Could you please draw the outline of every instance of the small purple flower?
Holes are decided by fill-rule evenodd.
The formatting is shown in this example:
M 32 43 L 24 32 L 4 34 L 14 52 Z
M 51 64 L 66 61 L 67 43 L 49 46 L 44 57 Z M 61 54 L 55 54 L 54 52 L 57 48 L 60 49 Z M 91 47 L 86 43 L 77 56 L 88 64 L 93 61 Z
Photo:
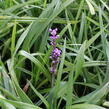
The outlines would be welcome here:
M 60 57 L 61 52 L 58 48 L 54 48 L 52 51 L 52 58 L 57 59 L 59 57 Z
M 54 36 L 50 36 L 50 37 L 52 40 L 56 40 L 59 36 L 60 35 L 52 35 Z
M 49 29 L 49 32 L 52 34 L 50 35 L 56 36 L 57 32 L 57 28 L 55 29 L 51 30 L 53 29 Z
M 51 73 L 55 73 L 56 71 L 57 70 L 53 67 L 51 67 L 50 70 Z

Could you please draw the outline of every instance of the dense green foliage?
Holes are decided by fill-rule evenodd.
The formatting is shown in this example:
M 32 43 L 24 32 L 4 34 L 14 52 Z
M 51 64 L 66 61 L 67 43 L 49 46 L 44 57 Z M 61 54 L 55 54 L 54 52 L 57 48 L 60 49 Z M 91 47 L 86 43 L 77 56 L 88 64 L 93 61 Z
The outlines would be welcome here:
M 0 0 L 0 107 L 3 109 L 106 109 L 109 105 L 109 62 L 109 44 L 108 40 L 109 30 L 109 0 Z M 49 43 L 50 41 L 48 29 L 51 28 L 59 28 L 58 32 L 60 36 L 58 40 L 58 48 L 62 51 L 59 64 L 57 70 L 57 75 L 55 79 L 55 83 L 54 87 L 51 87 L 52 75 L 51 77 L 50 69 L 51 63 L 50 56 L 52 48 Z

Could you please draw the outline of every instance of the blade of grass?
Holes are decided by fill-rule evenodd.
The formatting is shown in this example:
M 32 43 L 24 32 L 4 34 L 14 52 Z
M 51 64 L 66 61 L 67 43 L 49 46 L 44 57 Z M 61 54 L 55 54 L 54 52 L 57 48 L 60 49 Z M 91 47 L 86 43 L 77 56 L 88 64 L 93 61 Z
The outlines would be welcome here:
M 74 105 L 69 108 L 70 109 L 88 109 L 86 108 L 91 109 L 107 109 L 96 105 L 90 104 L 76 104 L 78 105 Z
M 31 83 L 32 82 L 28 81 L 30 85 L 30 86 L 35 93 L 42 101 L 45 105 L 47 109 L 49 109 L 49 105 L 46 99 L 37 91 Z
M 73 77 L 74 69 L 69 73 L 69 77 L 67 85 L 67 94 L 66 105 L 66 109 L 70 109 L 69 108 L 72 104 L 72 100 L 73 86 L 73 81 L 74 83 Z
M 87 3 L 89 7 L 89 9 L 92 15 L 96 14 L 95 13 L 94 7 L 93 6 L 90 1 L 86 0 Z
M 40 64 L 42 63 L 30 54 L 25 51 L 21 50 L 23 51 L 20 51 L 20 55 L 21 55 L 29 59 L 34 63 L 35 63 L 35 65 L 39 67 L 44 73 L 48 80 L 51 81 L 50 76 L 49 70 L 48 72 L 47 69 L 43 66 L 45 65 Z
M 80 73 L 82 73 L 82 68 L 84 64 L 84 54 L 86 45 L 86 41 L 85 40 L 81 47 L 75 60 L 76 62 L 75 69 L 75 73 L 74 82 L 76 80 Z
M 12 33 L 11 44 L 11 57 L 13 54 L 15 49 L 15 45 L 16 35 L 16 23 L 15 21 Z
M 29 104 L 22 102 L 16 101 L 8 100 L 4 98 L 0 97 L 0 101 L 1 99 L 4 103 L 5 102 L 9 103 L 18 108 L 23 109 L 43 109 L 39 107 L 31 104 Z

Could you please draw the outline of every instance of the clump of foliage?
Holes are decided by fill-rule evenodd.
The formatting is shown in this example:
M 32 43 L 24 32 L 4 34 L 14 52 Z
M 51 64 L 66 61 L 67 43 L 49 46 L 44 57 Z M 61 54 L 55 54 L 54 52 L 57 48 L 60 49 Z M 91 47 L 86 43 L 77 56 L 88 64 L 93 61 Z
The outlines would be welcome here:
M 109 44 L 108 40 L 109 30 L 109 4 L 108 0 L 0 0 L 0 107 L 3 109 L 105 109 L 109 107 L 109 67 Z M 61 52 L 60 58 L 56 64 L 56 69 L 55 80 L 53 80 L 53 87 L 51 87 L 53 77 L 50 71 L 51 63 L 52 60 L 49 58 L 53 49 L 51 45 L 50 46 L 49 28 L 58 28 L 59 37 L 56 41 L 57 43 L 57 47 Z M 51 71 L 54 72 L 54 70 Z

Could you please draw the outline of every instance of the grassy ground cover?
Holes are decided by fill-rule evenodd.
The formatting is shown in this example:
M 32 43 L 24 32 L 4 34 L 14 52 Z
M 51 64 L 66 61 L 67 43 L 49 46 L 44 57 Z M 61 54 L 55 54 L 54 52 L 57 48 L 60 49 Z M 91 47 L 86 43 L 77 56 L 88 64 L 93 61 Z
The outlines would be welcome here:
M 3 109 L 105 109 L 109 108 L 109 37 L 108 39 L 109 31 L 109 0 L 0 0 L 0 108 Z M 51 63 L 50 55 L 53 48 L 50 44 L 50 35 L 48 31 L 51 28 L 58 28 L 58 34 L 60 35 L 57 41 L 57 46 L 61 51 L 60 61 L 59 61 L 56 72 L 56 76 L 54 82 L 54 86 L 52 82 L 53 77 L 50 71 Z

